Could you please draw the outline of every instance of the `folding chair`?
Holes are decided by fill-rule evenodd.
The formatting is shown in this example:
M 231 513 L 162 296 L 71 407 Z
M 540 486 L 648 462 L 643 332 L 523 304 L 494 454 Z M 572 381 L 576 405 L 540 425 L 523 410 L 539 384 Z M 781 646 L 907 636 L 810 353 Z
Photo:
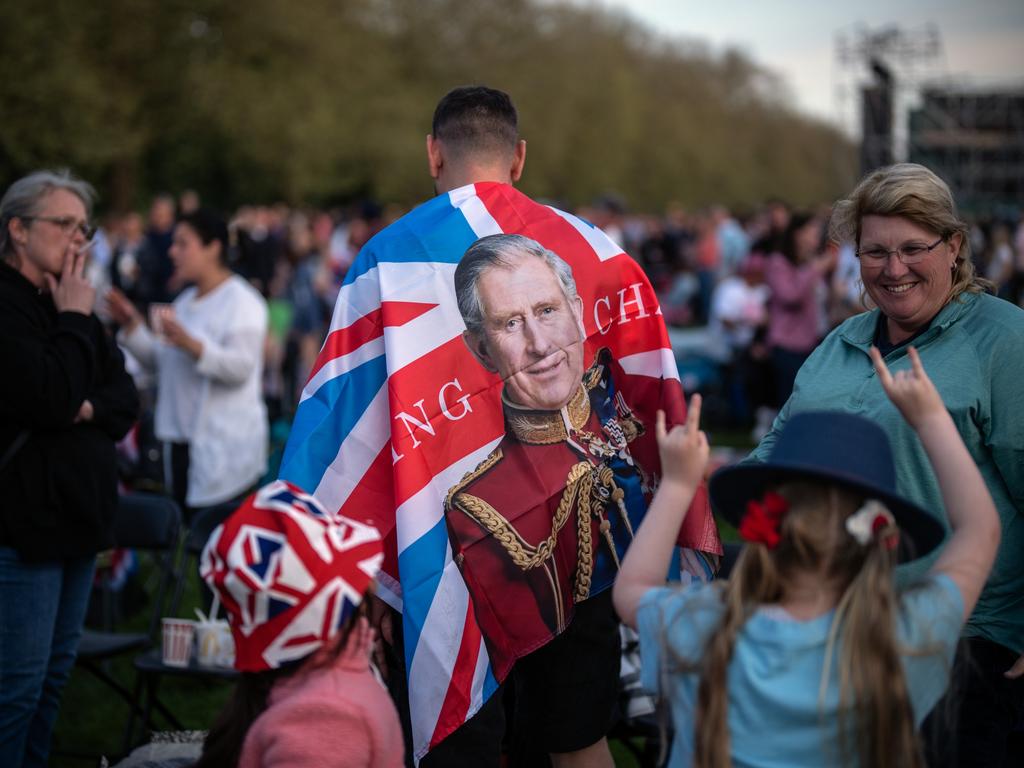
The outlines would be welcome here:
M 156 592 L 153 597 L 151 614 L 145 632 L 120 632 L 85 629 L 79 642 L 76 664 L 94 676 L 119 695 L 131 708 L 132 713 L 140 711 L 137 697 L 123 685 L 111 676 L 105 668 L 106 662 L 121 655 L 134 654 L 157 641 L 160 628 L 160 619 L 164 611 L 172 582 L 177 580 L 177 552 L 181 536 L 181 513 L 176 501 L 167 497 L 143 493 L 131 493 L 120 497 L 114 520 L 114 536 L 117 546 L 151 552 L 159 572 Z
M 184 730 L 182 723 L 160 700 L 158 694 L 160 679 L 165 675 L 198 679 L 230 681 L 237 679 L 239 673 L 232 668 L 209 667 L 199 665 L 194 656 L 187 667 L 175 667 L 164 664 L 160 648 L 154 648 L 137 655 L 133 662 L 138 674 L 134 699 L 142 702 L 140 707 L 133 710 L 125 733 L 124 752 L 129 751 L 134 744 L 135 716 L 140 714 L 143 727 L 151 722 L 152 710 L 157 708 L 175 730 Z M 206 542 L 213 530 L 234 511 L 238 504 L 232 503 L 222 505 L 205 510 L 195 518 L 186 534 L 179 565 L 177 571 L 179 578 L 170 604 L 175 611 L 180 605 L 186 579 L 197 569 L 199 557 Z

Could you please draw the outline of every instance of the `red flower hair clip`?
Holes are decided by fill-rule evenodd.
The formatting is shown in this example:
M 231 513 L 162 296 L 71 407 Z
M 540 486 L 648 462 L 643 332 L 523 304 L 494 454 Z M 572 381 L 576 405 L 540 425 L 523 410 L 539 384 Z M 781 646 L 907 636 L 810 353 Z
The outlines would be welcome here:
M 770 491 L 765 493 L 761 501 L 752 500 L 747 502 L 746 513 L 740 522 L 738 530 L 741 536 L 747 541 L 761 543 L 770 549 L 774 549 L 780 541 L 780 529 L 782 518 L 789 509 L 789 505 L 786 499 L 777 493 Z

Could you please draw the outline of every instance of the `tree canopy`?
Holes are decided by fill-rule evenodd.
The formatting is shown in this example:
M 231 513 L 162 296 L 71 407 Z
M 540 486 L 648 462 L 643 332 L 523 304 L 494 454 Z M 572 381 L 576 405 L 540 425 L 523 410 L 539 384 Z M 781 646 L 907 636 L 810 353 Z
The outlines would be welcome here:
M 5 75 L 0 81 L 0 178 L 5 184 L 33 168 L 67 166 L 97 184 L 108 208 L 133 207 L 155 191 L 194 188 L 207 200 L 224 207 L 259 201 L 330 203 L 365 196 L 401 203 L 419 202 L 431 194 L 423 143 L 437 99 L 453 86 L 481 82 L 510 92 L 519 109 L 521 134 L 529 144 L 523 191 L 574 206 L 610 191 L 620 195 L 636 210 L 661 210 L 668 202 L 749 205 L 774 195 L 802 205 L 832 199 L 850 187 L 856 167 L 852 145 L 834 127 L 796 113 L 776 78 L 739 52 L 713 53 L 699 43 L 665 37 L 628 17 L 605 10 L 543 0 L 302 0 L 249 0 L 244 5 L 220 0 L 52 0 L 44 5 L 4 0 L 0 39 Z

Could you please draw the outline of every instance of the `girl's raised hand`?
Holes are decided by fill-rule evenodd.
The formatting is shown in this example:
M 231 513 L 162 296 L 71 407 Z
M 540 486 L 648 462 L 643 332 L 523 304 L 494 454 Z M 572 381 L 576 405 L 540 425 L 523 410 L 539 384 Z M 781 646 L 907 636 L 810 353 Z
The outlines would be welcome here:
M 872 345 L 870 354 L 874 367 L 885 392 L 910 425 L 917 430 L 931 417 L 946 413 L 946 409 L 940 396 L 925 371 L 917 351 L 913 346 L 907 348 L 912 368 L 908 371 L 899 371 L 894 375 L 890 373 L 878 349 Z
M 666 430 L 665 413 L 659 409 L 656 419 L 656 435 L 662 467 L 662 482 L 678 482 L 688 487 L 691 491 L 697 488 L 703 480 L 709 453 L 709 447 L 706 435 L 700 428 L 701 396 L 695 393 L 691 398 L 685 424 L 675 426 L 670 430 Z

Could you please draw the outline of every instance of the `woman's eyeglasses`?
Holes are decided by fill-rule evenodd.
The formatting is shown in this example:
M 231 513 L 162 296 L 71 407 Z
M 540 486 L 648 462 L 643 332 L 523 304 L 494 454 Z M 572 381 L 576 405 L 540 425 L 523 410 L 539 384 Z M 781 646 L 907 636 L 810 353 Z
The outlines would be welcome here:
M 81 233 L 87 242 L 91 241 L 96 234 L 97 228 L 84 221 L 80 221 L 73 217 L 31 216 L 18 217 L 26 221 L 30 221 L 35 220 L 50 223 L 58 227 L 66 236 L 72 236 L 75 230 Z
M 932 250 L 945 241 L 946 237 L 941 237 L 930 245 L 919 243 L 909 243 L 892 250 L 876 247 L 857 251 L 856 255 L 865 262 L 874 265 L 880 265 L 888 261 L 890 254 L 896 254 L 903 264 L 914 264 L 923 260 Z

